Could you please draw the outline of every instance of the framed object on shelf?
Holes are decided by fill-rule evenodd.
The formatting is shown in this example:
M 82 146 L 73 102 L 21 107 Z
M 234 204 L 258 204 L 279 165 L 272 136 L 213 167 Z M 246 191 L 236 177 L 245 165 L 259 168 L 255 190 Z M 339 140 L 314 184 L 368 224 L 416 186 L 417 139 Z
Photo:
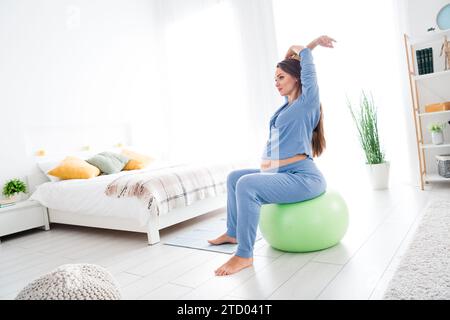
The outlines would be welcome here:
M 442 30 L 445 30 L 450 29 L 450 4 L 448 4 L 441 8 L 441 9 L 438 13 L 436 19 L 437 26 Z

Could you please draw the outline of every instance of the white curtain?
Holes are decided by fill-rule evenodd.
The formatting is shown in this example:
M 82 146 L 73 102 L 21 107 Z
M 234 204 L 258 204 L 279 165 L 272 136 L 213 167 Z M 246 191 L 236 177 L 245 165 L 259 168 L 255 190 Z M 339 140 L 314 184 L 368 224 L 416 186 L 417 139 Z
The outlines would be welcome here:
M 171 0 L 157 1 L 158 19 L 156 23 L 159 39 L 158 69 L 156 74 L 163 97 L 161 106 L 164 110 L 165 130 L 161 131 L 161 139 L 166 145 L 164 157 L 179 161 L 248 159 L 253 160 L 259 159 L 267 134 L 265 130 L 271 113 L 276 107 L 276 98 L 273 86 L 273 74 L 276 61 L 276 46 L 272 16 L 272 5 L 270 0 L 252 0 L 248 1 L 226 0 L 191 0 L 187 1 Z
M 407 72 L 401 63 L 404 58 L 402 48 L 402 39 L 397 22 L 398 19 L 393 0 L 380 1 L 370 0 L 361 1 L 355 0 L 334 1 L 330 0 L 307 1 L 303 0 L 275 0 L 273 4 L 279 56 L 283 54 L 291 44 L 307 44 L 316 37 L 326 34 L 338 40 L 334 49 L 318 48 L 313 51 L 317 72 L 324 115 L 324 121 L 327 144 L 327 149 L 323 156 L 317 159 L 317 163 L 333 185 L 345 183 L 355 183 L 355 179 L 363 182 L 366 176 L 364 170 L 365 157 L 359 145 L 358 136 L 346 104 L 346 94 L 350 98 L 355 107 L 359 107 L 359 98 L 361 90 L 372 92 L 375 103 L 378 107 L 379 125 L 382 147 L 385 151 L 387 160 L 391 162 L 392 180 L 403 180 L 409 177 L 409 167 L 406 122 L 412 119 L 411 112 L 405 113 L 402 100 L 404 87 L 403 82 Z

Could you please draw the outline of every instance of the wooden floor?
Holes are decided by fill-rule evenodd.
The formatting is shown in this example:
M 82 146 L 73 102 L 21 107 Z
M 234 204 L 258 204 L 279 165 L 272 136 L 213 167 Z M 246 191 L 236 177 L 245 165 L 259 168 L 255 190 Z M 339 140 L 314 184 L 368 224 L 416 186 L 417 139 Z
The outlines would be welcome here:
M 400 184 L 383 191 L 374 191 L 356 186 L 339 189 L 350 209 L 350 223 L 348 231 L 341 243 L 324 251 L 302 254 L 283 253 L 273 249 L 263 240 L 256 242 L 254 267 L 246 269 L 235 275 L 215 278 L 213 270 L 228 259 L 229 255 L 159 244 L 148 247 L 146 235 L 142 234 L 53 224 L 50 231 L 35 229 L 2 238 L 0 246 L 0 299 L 12 299 L 28 283 L 39 276 L 63 264 L 72 263 L 95 263 L 105 267 L 113 274 L 120 284 L 124 298 L 129 299 L 380 299 L 414 232 L 427 205 L 434 199 L 450 199 L 448 185 L 434 185 L 423 192 L 416 186 Z M 161 232 L 162 241 L 178 233 L 184 232 L 225 214 L 224 210 L 218 211 L 166 229 Z

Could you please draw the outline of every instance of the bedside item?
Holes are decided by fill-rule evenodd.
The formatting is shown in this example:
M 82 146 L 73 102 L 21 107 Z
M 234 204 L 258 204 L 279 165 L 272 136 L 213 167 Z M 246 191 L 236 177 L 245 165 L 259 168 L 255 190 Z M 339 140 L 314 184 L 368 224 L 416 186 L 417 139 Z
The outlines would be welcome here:
M 446 101 L 448 102 L 443 102 L 439 103 L 429 104 L 425 106 L 425 112 L 437 112 L 446 111 L 450 110 L 450 101 Z
M 438 174 L 443 177 L 446 178 L 450 178 L 450 154 L 446 154 L 448 155 L 436 155 L 437 162 L 438 168 Z
M 12 206 L 4 207 L 0 208 L 0 237 L 14 233 L 38 227 L 42 227 L 46 230 L 50 230 L 47 209 L 38 202 L 33 200 L 26 200 L 24 201 L 17 202 Z
M 16 201 L 17 200 L 9 198 L 7 199 L 0 199 L 0 208 L 6 207 L 10 206 L 15 205 Z
M 27 188 L 26 183 L 22 181 L 19 179 L 12 179 L 8 181 L 7 181 L 3 187 L 3 194 L 6 198 L 15 201 L 13 200 L 19 199 L 19 197 L 21 193 L 25 193 L 27 192 Z

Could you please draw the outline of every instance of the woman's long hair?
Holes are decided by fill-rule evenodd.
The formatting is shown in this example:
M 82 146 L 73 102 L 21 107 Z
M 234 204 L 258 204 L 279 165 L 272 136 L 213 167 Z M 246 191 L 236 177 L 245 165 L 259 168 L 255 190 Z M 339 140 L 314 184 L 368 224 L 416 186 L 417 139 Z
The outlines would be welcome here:
M 312 145 L 313 157 L 317 157 L 321 155 L 326 147 L 326 143 L 324 134 L 323 121 L 323 115 L 322 106 L 320 103 L 320 116 L 319 121 L 317 125 L 313 131 L 312 141 Z M 301 80 L 300 76 L 301 72 L 301 68 L 298 59 L 289 58 L 284 60 L 277 64 L 277 67 L 282 69 L 285 72 L 289 74 L 298 80 L 299 87 L 301 91 Z

